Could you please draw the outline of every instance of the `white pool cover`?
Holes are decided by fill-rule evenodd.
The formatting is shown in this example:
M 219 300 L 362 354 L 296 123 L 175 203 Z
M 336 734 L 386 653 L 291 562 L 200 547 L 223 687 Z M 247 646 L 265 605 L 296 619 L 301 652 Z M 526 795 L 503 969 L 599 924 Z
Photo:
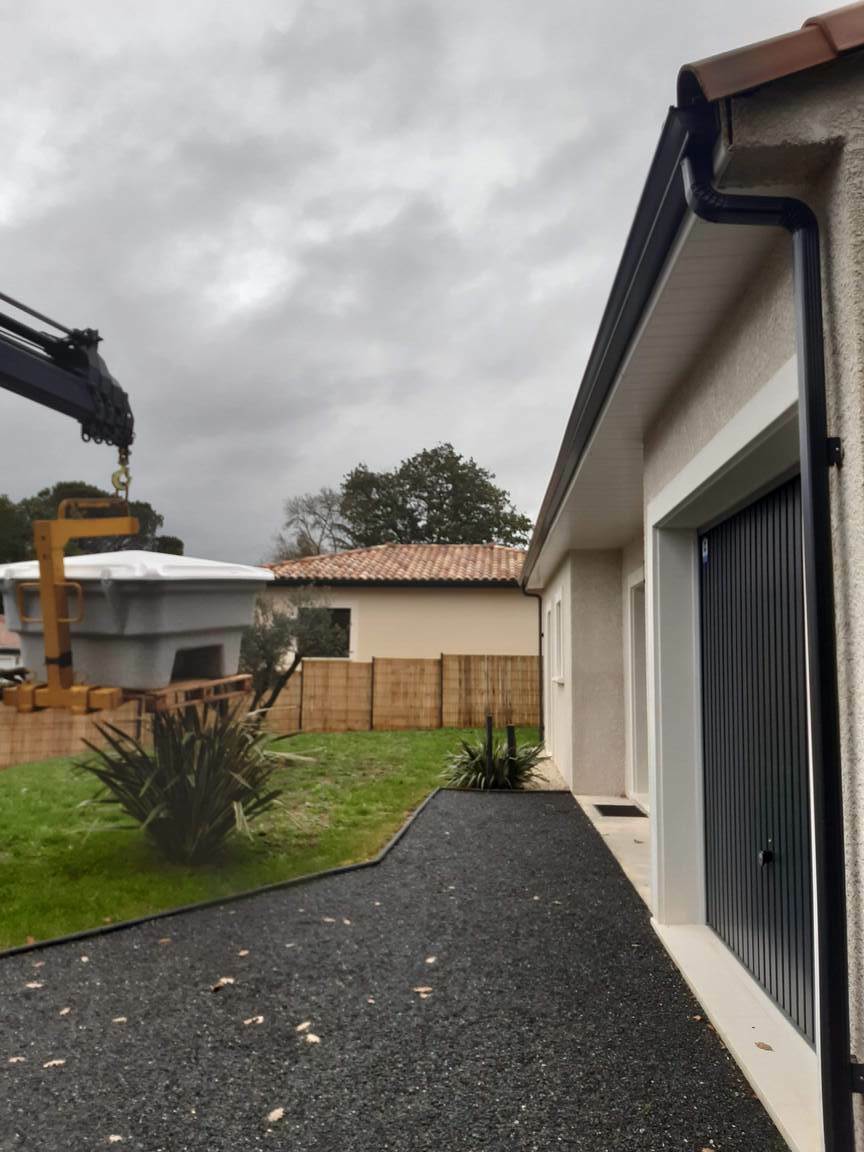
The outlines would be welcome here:
M 83 621 L 71 626 L 75 681 L 134 689 L 162 688 L 173 680 L 232 675 L 238 668 L 242 633 L 252 620 L 256 596 L 274 576 L 268 569 L 158 553 L 131 551 L 68 557 L 65 561 L 65 579 L 81 583 L 84 595 Z M 41 624 L 21 622 L 18 611 L 16 589 L 19 582 L 38 580 L 38 564 L 34 561 L 0 567 L 0 578 L 8 627 L 21 635 L 22 662 L 38 680 L 46 678 Z M 41 617 L 37 591 L 25 592 L 25 615 Z M 76 596 L 69 593 L 70 615 L 76 615 Z

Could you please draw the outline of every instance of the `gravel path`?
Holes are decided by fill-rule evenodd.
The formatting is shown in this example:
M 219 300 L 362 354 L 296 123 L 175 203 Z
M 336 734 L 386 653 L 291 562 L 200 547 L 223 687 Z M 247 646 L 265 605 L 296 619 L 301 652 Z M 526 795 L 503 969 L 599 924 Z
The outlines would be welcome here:
M 0 963 L 0 1149 L 81 1152 L 109 1147 L 155 1152 L 288 1149 L 306 1152 L 479 1152 L 565 1149 L 595 1152 L 767 1152 L 785 1147 L 653 935 L 644 906 L 570 795 L 543 793 L 517 796 L 442 793 L 435 798 L 381 866 L 7 960 Z

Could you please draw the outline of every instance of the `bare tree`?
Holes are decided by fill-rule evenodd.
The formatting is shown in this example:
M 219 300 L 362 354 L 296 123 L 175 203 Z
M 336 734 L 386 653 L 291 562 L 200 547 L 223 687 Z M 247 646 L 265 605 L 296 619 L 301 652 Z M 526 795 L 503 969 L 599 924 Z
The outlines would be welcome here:
M 346 546 L 347 534 L 342 520 L 341 507 L 342 499 L 340 491 L 324 487 L 317 492 L 311 492 L 286 499 L 284 506 L 284 521 L 282 529 L 276 539 L 273 557 L 274 561 L 286 560 L 336 551 Z

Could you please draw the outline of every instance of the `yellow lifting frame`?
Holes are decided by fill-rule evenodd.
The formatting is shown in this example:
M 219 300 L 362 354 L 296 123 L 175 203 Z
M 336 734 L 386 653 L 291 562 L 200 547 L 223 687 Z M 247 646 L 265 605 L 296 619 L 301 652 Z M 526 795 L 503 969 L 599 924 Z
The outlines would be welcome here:
M 34 544 L 39 566 L 39 582 L 21 582 L 17 588 L 17 607 L 22 623 L 42 622 L 43 628 L 47 684 L 24 683 L 3 690 L 3 703 L 17 708 L 18 712 L 30 712 L 42 708 L 57 708 L 80 714 L 119 706 L 123 699 L 123 689 L 74 683 L 70 625 L 83 619 L 84 599 L 82 585 L 65 579 L 64 562 L 65 547 L 72 539 L 136 535 L 139 530 L 139 521 L 128 514 L 128 506 L 124 500 L 115 497 L 66 499 L 59 504 L 57 520 L 34 521 Z M 127 509 L 127 515 L 95 518 L 68 518 L 68 512 L 110 508 Z M 38 588 L 42 618 L 27 616 L 25 593 Z M 68 594 L 71 590 L 77 597 L 75 616 L 69 615 Z

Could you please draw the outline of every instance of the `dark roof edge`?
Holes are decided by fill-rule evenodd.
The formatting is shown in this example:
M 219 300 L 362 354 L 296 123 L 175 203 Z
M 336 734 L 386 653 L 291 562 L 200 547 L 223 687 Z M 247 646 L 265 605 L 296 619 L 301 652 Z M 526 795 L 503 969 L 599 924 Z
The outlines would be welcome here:
M 493 588 L 504 589 L 520 589 L 520 581 L 516 578 L 488 579 L 383 579 L 343 578 L 339 579 L 288 577 L 277 577 L 269 586 L 318 587 L 403 587 L 448 588 L 455 587 L 485 589 Z
M 521 585 L 526 586 L 606 401 L 671 250 L 687 211 L 680 168 L 694 114 L 674 107 L 669 109 L 635 214 L 595 340 L 534 529 L 521 576 Z

